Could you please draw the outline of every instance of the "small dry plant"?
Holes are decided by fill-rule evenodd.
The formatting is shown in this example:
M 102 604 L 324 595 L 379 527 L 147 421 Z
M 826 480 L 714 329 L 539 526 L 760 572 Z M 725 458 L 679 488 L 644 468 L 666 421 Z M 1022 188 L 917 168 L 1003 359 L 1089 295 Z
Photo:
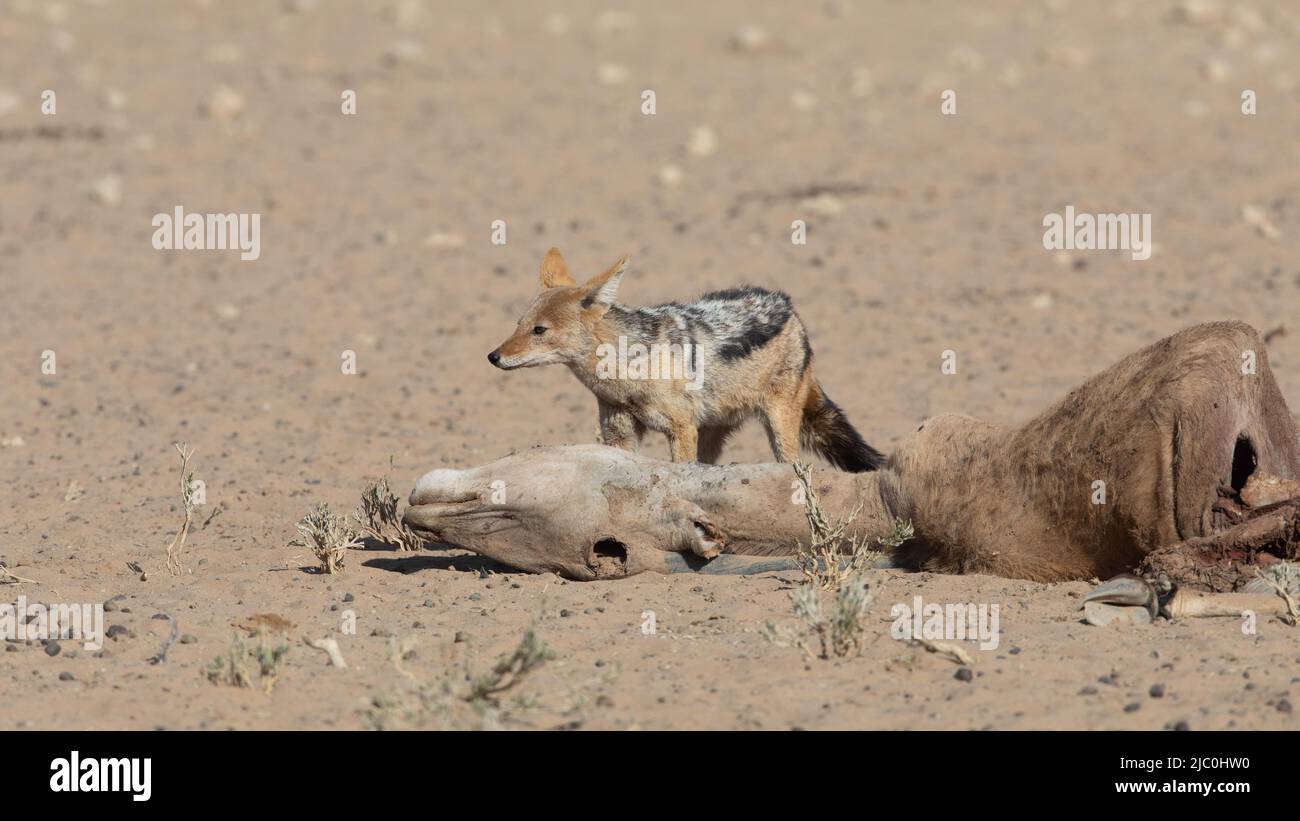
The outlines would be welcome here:
M 1300 621 L 1300 605 L 1296 602 L 1300 594 L 1300 573 L 1297 573 L 1295 564 L 1282 561 L 1266 572 L 1256 567 L 1256 577 L 1273 589 L 1285 604 L 1288 612 L 1279 618 L 1287 625 L 1296 626 Z
M 182 555 L 185 542 L 192 523 L 194 508 L 193 473 L 189 471 L 189 463 L 194 451 L 184 443 L 176 443 L 175 446 L 181 457 L 181 469 L 180 473 L 181 495 L 184 517 L 180 528 L 167 549 L 166 567 L 171 574 L 177 575 L 183 572 Z
M 794 468 L 802 490 L 810 536 L 807 548 L 800 542 L 797 557 L 803 576 L 801 584 L 790 594 L 793 609 L 800 622 L 798 629 L 777 625 L 770 621 L 764 626 L 764 635 L 776 644 L 798 647 L 810 656 L 821 658 L 856 656 L 861 650 L 866 626 L 865 616 L 875 596 L 864 575 L 883 555 L 880 547 L 896 547 L 914 536 L 909 522 L 896 521 L 890 535 L 871 544 L 864 537 L 844 535 L 863 510 L 861 501 L 847 514 L 830 523 L 823 511 L 811 479 L 811 469 L 804 463 L 795 463 Z
M 854 657 L 860 652 L 865 632 L 865 616 L 874 596 L 865 579 L 855 576 L 843 580 L 830 598 L 829 605 L 824 607 L 825 592 L 810 583 L 803 583 L 790 594 L 795 615 L 804 623 L 803 631 L 787 631 L 783 636 L 780 629 L 769 622 L 770 635 L 782 643 L 798 647 L 809 655 L 828 660 L 833 655 L 839 657 Z
M 392 493 L 387 476 L 368 485 L 362 495 L 359 511 L 353 514 L 353 518 L 365 533 L 377 540 L 404 551 L 415 551 L 423 548 L 424 540 L 407 527 L 398 514 L 399 497 Z
M 500 726 L 501 700 L 507 693 L 514 690 L 553 654 L 537 634 L 535 624 L 528 628 L 513 651 L 503 655 L 484 674 L 474 674 L 467 663 L 449 668 L 433 683 L 423 681 L 401 665 L 411 649 L 390 638 L 389 660 L 410 685 L 408 693 L 374 696 L 371 707 L 363 714 L 363 719 L 373 730 L 423 726 L 432 718 L 437 718 L 444 729 L 496 729 Z M 534 704 L 535 700 L 519 697 L 515 706 L 526 708 Z
M 809 545 L 805 548 L 801 541 L 796 557 L 806 582 L 824 591 L 837 590 L 847 580 L 874 566 L 884 555 L 880 547 L 897 547 L 914 536 L 910 522 L 895 521 L 893 532 L 888 536 L 869 545 L 865 537 L 851 536 L 846 540 L 845 533 L 864 509 L 861 501 L 848 514 L 831 523 L 827 520 L 812 482 L 810 466 L 795 462 L 794 467 L 805 502 L 805 511 L 810 533 Z M 847 550 L 843 548 L 847 540 Z
M 251 645 L 237 633 L 232 636 L 228 655 L 216 657 L 206 670 L 206 676 L 210 682 L 243 688 L 251 688 L 256 683 L 267 695 L 272 691 L 282 673 L 281 662 L 290 649 L 288 644 L 270 644 L 258 633 L 256 645 Z
M 331 574 L 339 572 L 343 568 L 347 551 L 361 545 L 359 534 L 346 517 L 332 513 L 327 503 L 319 503 L 297 523 L 296 527 L 302 538 L 291 541 L 290 545 L 310 548 L 320 562 L 320 572 Z

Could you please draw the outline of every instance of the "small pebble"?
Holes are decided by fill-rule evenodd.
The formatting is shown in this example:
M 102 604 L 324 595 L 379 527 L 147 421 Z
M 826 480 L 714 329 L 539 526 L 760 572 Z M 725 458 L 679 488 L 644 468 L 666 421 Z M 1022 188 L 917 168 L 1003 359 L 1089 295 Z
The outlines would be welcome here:
M 96 181 L 91 188 L 90 195 L 92 200 L 102 205 L 114 207 L 120 204 L 122 199 L 122 180 L 120 176 L 113 174 L 109 174 Z
M 599 82 L 604 85 L 615 85 L 623 83 L 628 79 L 629 73 L 627 67 L 621 64 L 613 63 L 605 63 L 598 66 L 597 73 L 597 77 Z
M 203 108 L 205 113 L 214 119 L 228 121 L 238 116 L 244 111 L 245 105 L 244 98 L 236 90 L 224 85 L 220 85 L 211 92 L 205 102 Z
M 424 243 L 426 247 L 438 249 L 451 249 L 463 247 L 465 243 L 464 237 L 457 233 L 448 233 L 436 231 L 426 237 Z
M 970 668 L 962 666 L 958 668 L 954 675 L 954 678 L 959 681 L 968 682 L 972 681 L 973 677 L 973 673 Z
M 660 168 L 657 175 L 658 180 L 660 184 L 666 187 L 675 187 L 681 184 L 684 174 L 681 168 L 671 163 Z
M 693 128 L 687 143 L 687 150 L 691 155 L 699 157 L 707 157 L 712 155 L 716 152 L 718 145 L 716 133 L 708 125 Z
M 762 50 L 769 44 L 769 37 L 765 30 L 755 24 L 743 24 L 736 29 L 732 36 L 731 43 L 736 50 L 750 53 Z

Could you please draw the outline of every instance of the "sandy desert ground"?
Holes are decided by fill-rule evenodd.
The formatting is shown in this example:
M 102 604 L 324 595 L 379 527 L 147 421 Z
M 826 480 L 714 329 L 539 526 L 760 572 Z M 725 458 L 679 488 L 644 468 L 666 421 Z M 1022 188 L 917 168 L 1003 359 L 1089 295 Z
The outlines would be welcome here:
M 952 409 L 1007 423 L 1022 421 L 1122 354 L 1195 322 L 1237 317 L 1268 333 L 1270 360 L 1290 405 L 1300 410 L 1300 2 L 1260 1 L 682 3 L 556 2 L 0 1 L 0 562 L 29 582 L 3 587 L 3 601 L 112 602 L 104 651 L 9 641 L 0 654 L 0 728 L 334 728 L 443 726 L 413 694 L 488 668 L 531 624 L 555 654 L 503 704 L 499 726 L 531 728 L 1192 728 L 1300 728 L 1300 632 L 1271 619 L 1246 636 L 1235 619 L 1101 629 L 1081 624 L 1076 607 L 1088 585 L 877 571 L 873 629 L 859 658 L 821 661 L 763 638 L 764 621 L 790 621 L 791 573 L 739 577 L 649 576 L 590 584 L 516 573 L 462 552 L 353 551 L 342 575 L 315 575 L 293 525 L 317 501 L 350 510 L 366 482 L 388 475 L 400 495 L 427 469 L 476 465 L 528 446 L 593 441 L 596 403 L 562 368 L 501 373 L 485 361 L 534 294 L 540 256 L 555 244 L 580 276 L 633 254 L 620 299 L 648 305 L 744 282 L 788 290 L 810 332 L 823 385 L 872 443 L 885 450 L 927 416 Z M 913 598 L 1000 605 L 1001 645 L 975 654 L 970 681 L 952 663 L 889 637 L 889 604 Z M 1094 212 L 1151 212 L 1156 249 L 1146 262 L 1119 251 L 1046 251 L 1041 220 L 1068 205 Z M 188 212 L 260 213 L 262 252 L 154 250 L 151 217 L 180 205 Z M 210 684 L 204 670 L 265 613 L 292 624 L 274 690 Z M 181 520 L 176 441 L 195 447 L 192 468 L 207 489 L 178 576 L 165 571 L 165 550 Z M 770 459 L 761 428 L 749 426 L 724 455 L 731 461 Z M 335 670 L 303 637 L 336 636 L 349 667 Z M 149 664 L 169 632 L 167 613 L 182 636 L 161 664 Z M 808 244 L 790 243 L 793 219 L 807 220 Z M 942 351 L 958 352 L 958 375 L 940 373 Z M 943 90 L 956 91 L 957 115 L 940 113 Z M 1243 89 L 1257 93 L 1257 114 L 1241 113 Z M 491 243 L 492 221 L 506 222 L 507 243 Z M 356 114 L 340 111 L 345 89 L 356 91 Z M 347 611 L 358 619 L 355 636 L 338 632 Z M 346 350 L 357 352 L 356 375 L 339 367 Z M 44 90 L 56 92 L 56 113 L 41 113 Z M 645 610 L 656 612 L 656 634 L 641 633 Z M 645 89 L 655 91 L 656 113 L 641 113 Z M 43 351 L 56 353 L 56 373 L 43 373 Z

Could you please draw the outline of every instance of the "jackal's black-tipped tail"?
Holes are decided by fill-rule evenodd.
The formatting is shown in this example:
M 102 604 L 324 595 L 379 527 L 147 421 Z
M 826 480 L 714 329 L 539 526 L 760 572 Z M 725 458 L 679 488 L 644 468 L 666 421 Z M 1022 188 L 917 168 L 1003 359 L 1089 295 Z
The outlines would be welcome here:
M 866 472 L 878 469 L 885 463 L 885 456 L 865 442 L 838 406 L 828 398 L 818 385 L 814 385 L 805 405 L 801 431 L 801 441 L 804 447 L 817 453 L 841 470 L 852 472 Z

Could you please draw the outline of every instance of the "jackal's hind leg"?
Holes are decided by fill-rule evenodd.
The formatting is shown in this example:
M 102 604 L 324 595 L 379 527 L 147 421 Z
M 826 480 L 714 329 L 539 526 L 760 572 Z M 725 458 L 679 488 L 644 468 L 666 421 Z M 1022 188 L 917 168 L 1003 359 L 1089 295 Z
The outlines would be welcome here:
M 683 424 L 674 424 L 667 433 L 672 462 L 691 462 L 696 461 L 697 457 L 698 432 L 696 427 L 688 422 Z
M 790 463 L 798 461 L 800 453 L 800 432 L 802 421 L 802 409 L 788 404 L 780 405 L 774 403 L 763 410 L 763 421 L 775 459 L 779 462 Z

